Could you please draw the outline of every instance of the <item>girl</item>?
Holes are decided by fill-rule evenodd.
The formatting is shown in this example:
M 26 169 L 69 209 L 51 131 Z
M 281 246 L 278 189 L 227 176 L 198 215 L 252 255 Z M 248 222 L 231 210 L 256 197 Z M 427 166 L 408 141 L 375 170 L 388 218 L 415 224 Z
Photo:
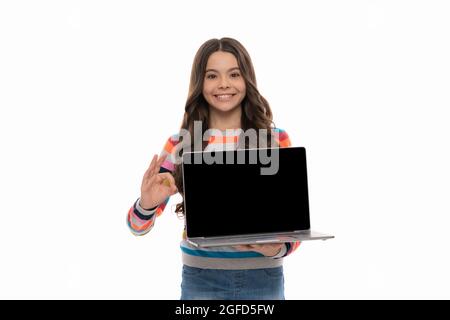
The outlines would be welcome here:
M 259 146 L 275 145 L 281 147 L 290 146 L 290 141 L 286 132 L 272 126 L 272 113 L 268 103 L 258 91 L 254 70 L 249 54 L 239 41 L 229 38 L 207 40 L 199 49 L 194 59 L 192 67 L 188 97 L 181 129 L 190 133 L 190 142 L 181 141 L 179 133 L 169 138 L 159 157 L 155 154 L 150 165 L 144 175 L 141 186 L 141 195 L 129 210 L 127 219 L 131 232 L 136 235 L 143 235 L 151 231 L 157 217 L 161 215 L 171 195 L 179 192 L 183 197 L 183 188 L 181 170 L 177 156 L 182 148 L 193 146 L 195 141 L 200 141 L 203 151 L 222 150 L 227 147 L 238 148 L 247 148 L 251 145 L 241 137 L 246 129 L 267 129 L 267 139 L 258 140 Z M 277 244 L 248 245 L 208 248 L 195 248 L 188 243 L 184 231 L 181 243 L 182 258 L 183 264 L 181 290 L 181 299 L 259 299 L 284 299 L 284 279 L 282 263 L 284 257 L 296 250 L 300 243 L 296 242 Z M 202 124 L 202 136 L 198 137 L 194 136 L 194 121 Z M 176 205 L 176 213 L 184 217 L 183 202 Z M 222 134 L 207 135 L 205 140 L 203 133 L 214 131 Z M 237 208 L 235 214 L 246 214 Z

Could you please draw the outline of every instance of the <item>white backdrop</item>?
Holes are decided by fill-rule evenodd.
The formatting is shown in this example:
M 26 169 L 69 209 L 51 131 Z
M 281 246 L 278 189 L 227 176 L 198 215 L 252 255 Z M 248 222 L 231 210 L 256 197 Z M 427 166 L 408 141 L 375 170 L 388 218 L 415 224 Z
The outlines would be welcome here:
M 191 65 L 197 48 L 207 39 L 228 36 L 241 40 L 253 59 L 260 91 L 271 103 L 276 125 L 288 132 L 294 145 L 307 147 L 312 228 L 336 234 L 332 241 L 303 243 L 299 250 L 285 260 L 286 299 L 450 298 L 449 217 L 450 152 L 449 148 L 450 66 L 450 6 L 447 1 L 188 1 L 161 1 L 1 1 L 0 6 L 0 298 L 51 299 L 179 299 L 181 272 L 179 243 L 183 224 L 173 213 L 173 207 L 182 197 L 174 197 L 150 234 L 140 238 L 132 236 L 125 225 L 127 211 L 139 194 L 141 178 L 154 153 L 159 153 L 167 138 L 179 128 L 187 95 Z

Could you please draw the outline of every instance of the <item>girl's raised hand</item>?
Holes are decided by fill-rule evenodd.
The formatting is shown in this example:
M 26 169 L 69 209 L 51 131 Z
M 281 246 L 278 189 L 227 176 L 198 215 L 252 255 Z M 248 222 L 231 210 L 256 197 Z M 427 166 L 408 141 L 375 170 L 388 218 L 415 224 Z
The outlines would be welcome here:
M 141 189 L 141 194 L 140 203 L 141 207 L 145 209 L 149 209 L 157 206 L 163 202 L 166 198 L 178 192 L 178 190 L 175 184 L 175 181 L 171 173 L 167 172 L 163 173 L 159 173 L 160 167 L 168 155 L 164 155 L 158 158 L 158 155 L 154 155 L 149 167 L 145 173 L 142 180 Z

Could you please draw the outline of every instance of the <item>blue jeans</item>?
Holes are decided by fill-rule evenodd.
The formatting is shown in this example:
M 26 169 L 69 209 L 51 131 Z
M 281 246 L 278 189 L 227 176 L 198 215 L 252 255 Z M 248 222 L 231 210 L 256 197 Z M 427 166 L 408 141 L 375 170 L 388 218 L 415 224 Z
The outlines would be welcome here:
M 204 269 L 191 267 L 183 264 L 181 290 L 181 300 L 284 300 L 284 275 L 282 266 L 274 268 L 260 269 L 231 270 Z

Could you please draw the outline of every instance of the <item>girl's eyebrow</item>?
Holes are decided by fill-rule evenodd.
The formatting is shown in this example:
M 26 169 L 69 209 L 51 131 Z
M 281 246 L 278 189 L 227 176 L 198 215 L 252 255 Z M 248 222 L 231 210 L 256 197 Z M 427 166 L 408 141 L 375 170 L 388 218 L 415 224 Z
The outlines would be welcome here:
M 214 71 L 212 72 L 219 72 L 218 70 L 214 69 L 208 69 L 204 72 Z M 236 69 L 239 70 L 239 67 L 232 67 L 234 68 L 230 68 L 227 72 L 229 72 Z

